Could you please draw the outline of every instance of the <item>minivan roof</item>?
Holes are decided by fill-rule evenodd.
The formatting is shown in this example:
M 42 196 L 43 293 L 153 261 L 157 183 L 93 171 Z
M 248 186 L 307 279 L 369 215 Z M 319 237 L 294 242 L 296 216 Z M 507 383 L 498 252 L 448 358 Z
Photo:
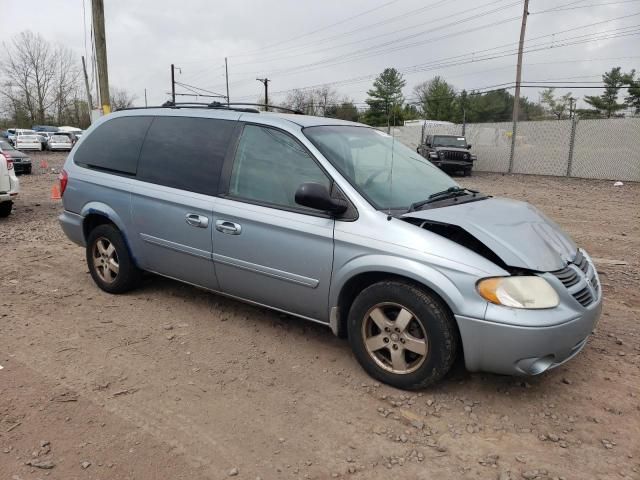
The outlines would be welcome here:
M 190 116 L 204 118 L 231 119 L 261 123 L 267 120 L 265 123 L 274 124 L 273 120 L 293 123 L 301 127 L 341 125 L 359 126 L 361 127 L 366 125 L 359 123 L 332 118 L 305 115 L 270 112 L 250 113 L 252 112 L 241 112 L 219 108 L 159 108 L 145 108 L 130 110 L 124 110 L 115 112 L 109 115 L 114 117 L 119 116 Z

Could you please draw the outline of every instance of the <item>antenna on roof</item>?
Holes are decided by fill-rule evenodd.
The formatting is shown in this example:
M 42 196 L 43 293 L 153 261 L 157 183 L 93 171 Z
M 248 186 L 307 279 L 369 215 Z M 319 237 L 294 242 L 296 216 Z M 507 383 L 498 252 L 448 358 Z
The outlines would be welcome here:
M 389 192 L 388 209 L 388 214 L 387 219 L 389 222 L 392 218 L 391 211 L 391 206 L 393 187 L 393 171 L 394 161 L 395 139 L 395 129 L 396 115 L 395 104 L 392 104 L 393 114 L 393 124 L 391 132 L 392 133 L 391 152 L 390 180 Z

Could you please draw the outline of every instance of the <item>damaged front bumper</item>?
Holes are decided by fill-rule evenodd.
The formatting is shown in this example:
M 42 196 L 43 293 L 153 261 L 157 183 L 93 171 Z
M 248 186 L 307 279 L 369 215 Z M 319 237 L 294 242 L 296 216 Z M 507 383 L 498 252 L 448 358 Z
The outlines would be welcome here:
M 583 253 L 588 260 L 588 276 L 582 277 L 578 283 L 569 288 L 565 288 L 561 281 L 552 274 L 543 275 L 554 286 L 560 297 L 560 303 L 556 308 L 537 310 L 517 309 L 492 304 L 488 304 L 484 318 L 480 319 L 457 315 L 456 318 L 462 339 L 466 366 L 469 371 L 484 371 L 501 374 L 516 375 L 536 375 L 565 363 L 579 353 L 586 344 L 588 337 L 596 326 L 602 312 L 602 294 L 595 269 L 590 259 Z M 584 299 L 577 290 L 587 283 L 589 276 L 593 277 L 593 282 L 589 283 L 592 301 L 586 307 L 579 301 Z
M 464 347 L 464 357 L 467 370 L 474 372 L 481 371 L 511 375 L 536 375 L 565 363 L 579 353 L 586 344 L 589 335 L 598 321 L 602 307 L 601 297 L 582 314 L 553 325 L 537 327 L 500 323 L 460 316 L 456 316 Z

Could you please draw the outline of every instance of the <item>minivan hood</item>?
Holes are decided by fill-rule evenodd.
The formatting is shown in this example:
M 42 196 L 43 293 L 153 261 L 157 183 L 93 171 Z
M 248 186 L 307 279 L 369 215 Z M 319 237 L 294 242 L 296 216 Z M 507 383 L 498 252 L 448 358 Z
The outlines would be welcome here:
M 576 255 L 576 245 L 557 225 L 529 203 L 500 198 L 487 198 L 489 199 L 406 213 L 402 217 L 458 226 L 473 236 L 493 252 L 508 266 L 539 271 L 553 271 L 562 269 Z

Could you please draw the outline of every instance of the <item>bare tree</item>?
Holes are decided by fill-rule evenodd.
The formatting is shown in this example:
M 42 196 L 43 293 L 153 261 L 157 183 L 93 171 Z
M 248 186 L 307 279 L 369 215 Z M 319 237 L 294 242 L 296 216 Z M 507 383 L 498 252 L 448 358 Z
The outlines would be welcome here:
M 286 97 L 283 106 L 301 111 L 308 115 L 326 116 L 328 108 L 338 103 L 338 92 L 326 86 L 312 89 L 295 89 L 289 92 Z
M 44 123 L 46 118 L 46 114 L 53 103 L 53 92 L 57 67 L 56 55 L 50 44 L 38 34 L 27 31 L 19 34 L 12 39 L 9 44 L 3 43 L 5 57 L 2 62 L 2 69 L 4 74 L 3 93 L 11 102 L 21 104 L 29 114 L 33 122 Z
M 133 106 L 134 102 L 137 98 L 137 96 L 128 92 L 127 90 L 121 88 L 113 87 L 110 90 L 111 107 L 113 111 L 119 110 L 131 107 Z
M 7 43 L 3 43 L 4 53 L 0 61 L 0 70 L 2 89 L 0 93 L 5 111 L 9 113 L 16 125 L 31 125 L 35 123 L 42 124 L 49 121 L 65 123 L 74 107 L 74 99 L 78 96 L 79 74 L 78 62 L 74 60 L 73 53 L 65 46 L 55 46 L 49 43 L 43 37 L 28 30 L 17 35 Z
M 74 60 L 72 52 L 68 49 L 62 46 L 57 48 L 55 54 L 56 68 L 54 80 L 54 98 L 53 100 L 55 117 L 58 124 L 63 124 L 65 113 L 69 110 L 74 109 L 74 103 L 77 99 L 79 93 L 80 77 L 80 71 L 77 61 Z

